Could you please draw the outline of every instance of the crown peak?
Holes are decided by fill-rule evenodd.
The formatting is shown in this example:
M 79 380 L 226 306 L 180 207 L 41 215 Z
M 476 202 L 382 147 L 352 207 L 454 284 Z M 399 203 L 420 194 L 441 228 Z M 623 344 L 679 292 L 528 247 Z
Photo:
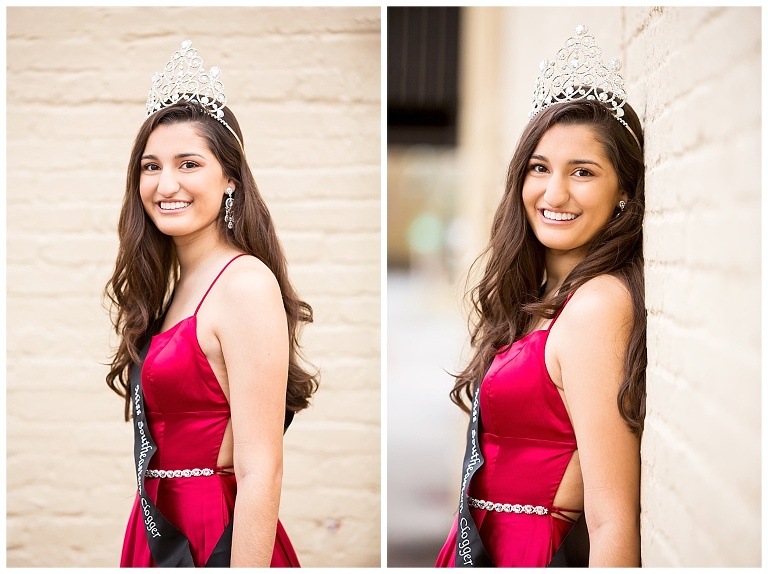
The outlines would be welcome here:
M 174 52 L 162 72 L 155 73 L 151 78 L 151 85 L 147 99 L 145 119 L 165 107 L 184 101 L 198 104 L 209 115 L 224 125 L 235 137 L 242 148 L 241 140 L 224 119 L 224 109 L 227 99 L 221 79 L 221 69 L 213 65 L 207 73 L 203 65 L 203 60 L 192 46 L 192 41 L 188 39 L 182 42 L 180 49 Z
M 635 135 L 623 119 L 625 113 L 623 107 L 626 101 L 626 95 L 623 78 L 619 73 L 621 62 L 618 58 L 611 58 L 606 64 L 601 60 L 602 50 L 596 45 L 594 36 L 588 34 L 588 27 L 582 23 L 575 28 L 575 35 L 567 39 L 564 45 L 557 53 L 554 59 L 543 58 L 539 66 L 540 72 L 535 85 L 529 119 L 545 108 L 558 103 L 581 100 L 598 101 L 607 107 L 616 119 L 620 121 L 630 132 L 639 145 L 639 141 Z

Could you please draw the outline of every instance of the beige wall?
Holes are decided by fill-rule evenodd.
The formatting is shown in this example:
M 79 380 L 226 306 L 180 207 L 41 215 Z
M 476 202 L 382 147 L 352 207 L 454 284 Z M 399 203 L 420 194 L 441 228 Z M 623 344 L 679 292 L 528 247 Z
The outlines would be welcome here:
M 759 8 L 711 8 L 695 9 L 627 10 L 625 24 L 626 49 L 631 62 L 633 87 L 644 95 L 644 123 L 646 127 L 647 205 L 645 244 L 648 321 L 648 414 L 643 446 L 643 555 L 648 566 L 759 566 L 761 562 L 761 240 L 761 105 L 761 12 Z
M 378 566 L 380 562 L 380 153 L 380 8 L 140 8 L 9 8 L 7 12 L 7 562 L 9 566 L 116 566 L 134 493 L 131 426 L 122 421 L 122 402 L 104 383 L 112 335 L 100 295 L 113 267 L 117 246 L 116 229 L 129 151 L 142 118 L 150 80 L 184 39 L 191 38 L 207 66 L 220 65 L 230 105 L 243 127 L 248 158 L 286 248 L 292 278 L 301 296 L 315 307 L 315 323 L 304 330 L 305 353 L 322 371 L 322 383 L 312 408 L 297 417 L 287 434 L 281 516 L 304 566 Z
M 647 209 L 645 230 L 646 300 L 648 311 L 648 408 L 642 448 L 642 554 L 644 566 L 760 566 L 761 554 L 761 277 L 760 266 L 761 224 L 761 12 L 759 8 L 599 8 L 512 8 L 470 9 L 464 100 L 471 108 L 463 111 L 462 167 L 465 213 L 471 221 L 475 241 L 467 244 L 469 261 L 486 242 L 490 221 L 502 191 L 506 167 L 526 118 L 540 59 L 553 55 L 578 23 L 589 25 L 606 57 L 621 57 L 630 100 L 644 126 L 646 138 Z M 506 56 L 489 69 L 474 59 L 500 46 Z

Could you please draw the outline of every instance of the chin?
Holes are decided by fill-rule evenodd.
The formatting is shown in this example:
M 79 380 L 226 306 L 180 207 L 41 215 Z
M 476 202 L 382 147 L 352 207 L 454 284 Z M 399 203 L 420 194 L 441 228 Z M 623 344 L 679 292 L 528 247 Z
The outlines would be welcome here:
M 543 237 L 537 237 L 542 246 L 546 249 L 565 252 L 576 250 L 585 246 L 584 242 L 569 240 L 566 238 L 554 238 L 545 236 Z
M 582 243 L 561 243 L 551 242 L 548 244 L 542 243 L 546 249 L 555 252 L 563 253 L 567 253 L 582 252 L 585 257 L 586 255 L 586 244 Z
M 171 237 L 182 236 L 188 234 L 189 230 L 181 226 L 164 224 L 160 224 L 154 223 L 159 232 L 163 234 Z

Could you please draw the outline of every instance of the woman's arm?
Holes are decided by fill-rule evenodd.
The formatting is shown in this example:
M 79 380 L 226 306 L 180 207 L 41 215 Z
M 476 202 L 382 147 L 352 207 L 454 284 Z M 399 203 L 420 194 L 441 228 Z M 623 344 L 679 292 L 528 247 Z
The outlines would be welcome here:
M 640 566 L 639 498 L 640 476 L 640 444 L 620 415 L 617 404 L 618 391 L 624 375 L 624 364 L 632 322 L 632 302 L 628 291 L 618 278 L 605 275 L 591 280 L 578 289 L 558 319 L 556 338 L 556 355 L 560 370 L 564 392 L 577 440 L 584 487 L 584 509 L 590 537 L 590 566 Z
M 249 258 L 247 265 L 239 265 L 230 272 L 222 293 L 226 299 L 226 316 L 220 319 L 218 333 L 227 372 L 234 448 L 233 452 L 237 489 L 234 517 L 231 566 L 269 566 L 273 552 L 282 481 L 283 430 L 288 366 L 289 344 L 286 317 L 279 287 L 273 275 L 260 261 Z

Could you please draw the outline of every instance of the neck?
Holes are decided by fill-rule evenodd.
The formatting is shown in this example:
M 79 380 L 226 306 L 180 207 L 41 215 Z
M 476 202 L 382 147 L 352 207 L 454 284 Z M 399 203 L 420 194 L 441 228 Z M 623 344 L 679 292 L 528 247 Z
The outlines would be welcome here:
M 585 257 L 585 252 L 581 250 L 559 251 L 547 249 L 545 253 L 545 266 L 547 279 L 543 299 L 547 299 L 549 296 L 557 293 L 565 280 L 572 271 Z
M 217 257 L 229 248 L 226 241 L 221 237 L 215 224 L 192 235 L 180 237 L 174 237 L 174 244 L 180 268 L 180 278 L 190 274 L 210 260 Z

